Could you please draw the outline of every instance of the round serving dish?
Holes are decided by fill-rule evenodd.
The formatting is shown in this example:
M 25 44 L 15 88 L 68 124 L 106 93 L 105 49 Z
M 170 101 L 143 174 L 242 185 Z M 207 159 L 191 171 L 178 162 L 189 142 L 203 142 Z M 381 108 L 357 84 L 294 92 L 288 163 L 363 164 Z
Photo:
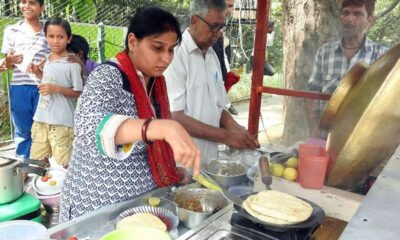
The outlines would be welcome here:
M 64 179 L 65 179 L 66 175 L 66 171 L 65 169 L 57 168 L 49 168 L 46 175 L 45 177 L 37 176 L 34 179 L 32 183 L 32 187 L 37 194 L 40 195 L 48 196 L 58 194 L 60 194 Z M 46 180 L 46 176 L 50 176 Z
M 156 216 L 166 224 L 168 232 L 171 234 L 172 232 L 176 230 L 179 223 L 179 220 L 177 216 L 171 211 L 167 209 L 159 207 L 145 206 L 140 206 L 132 208 L 126 210 L 119 214 L 117 221 L 119 221 L 126 217 L 139 213 L 150 213 Z

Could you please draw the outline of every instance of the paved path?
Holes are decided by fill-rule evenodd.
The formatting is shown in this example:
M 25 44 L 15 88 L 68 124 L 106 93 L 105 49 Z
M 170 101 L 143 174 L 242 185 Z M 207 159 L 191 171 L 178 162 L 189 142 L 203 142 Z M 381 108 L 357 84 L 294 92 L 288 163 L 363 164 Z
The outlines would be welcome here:
M 261 116 L 259 123 L 259 131 L 263 131 L 259 135 L 259 139 L 260 143 L 279 143 L 283 130 L 283 103 L 284 97 L 275 95 L 271 95 L 263 94 L 261 106 Z M 249 101 L 245 101 L 233 104 L 238 111 L 238 115 L 233 115 L 234 119 L 243 126 L 248 127 L 249 107 Z

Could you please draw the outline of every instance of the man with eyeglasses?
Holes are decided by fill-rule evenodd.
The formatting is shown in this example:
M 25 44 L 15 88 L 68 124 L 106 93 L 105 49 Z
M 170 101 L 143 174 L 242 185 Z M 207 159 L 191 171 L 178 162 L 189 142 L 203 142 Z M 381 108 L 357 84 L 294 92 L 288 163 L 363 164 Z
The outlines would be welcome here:
M 166 79 L 172 118 L 181 123 L 194 139 L 200 150 L 203 164 L 211 158 L 217 157 L 217 144 L 221 143 L 233 148 L 240 149 L 255 148 L 260 147 L 257 139 L 235 121 L 229 113 L 224 108 L 228 102 L 224 86 L 220 64 L 217 56 L 212 47 L 218 40 L 222 36 L 222 32 L 225 28 L 225 15 L 226 5 L 224 0 L 192 0 L 190 8 L 190 27 L 184 31 L 182 38 L 182 42 L 175 50 L 175 56 L 172 62 L 164 73 Z

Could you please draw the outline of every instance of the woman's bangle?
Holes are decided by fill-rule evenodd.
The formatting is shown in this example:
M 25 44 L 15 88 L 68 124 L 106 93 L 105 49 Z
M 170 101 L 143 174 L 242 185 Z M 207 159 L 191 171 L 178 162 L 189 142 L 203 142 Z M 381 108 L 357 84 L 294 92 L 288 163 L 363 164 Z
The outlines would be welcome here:
M 147 144 L 148 144 L 148 145 L 152 143 L 152 141 L 149 141 L 147 138 L 147 130 L 150 123 L 153 119 L 151 118 L 147 118 L 149 119 L 146 119 L 142 126 L 141 137 L 142 135 L 142 141 Z

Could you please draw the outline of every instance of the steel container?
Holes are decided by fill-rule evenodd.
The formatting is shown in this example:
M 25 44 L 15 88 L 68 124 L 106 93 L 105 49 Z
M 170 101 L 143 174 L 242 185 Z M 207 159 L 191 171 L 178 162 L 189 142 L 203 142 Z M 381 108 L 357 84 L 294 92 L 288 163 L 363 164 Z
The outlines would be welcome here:
M 247 176 L 247 170 L 249 167 L 245 165 L 238 161 L 234 161 L 225 159 L 210 159 L 210 161 L 204 165 L 203 169 L 207 174 L 209 176 L 221 186 L 227 189 L 232 186 L 241 185 L 247 181 L 248 181 Z
M 0 204 L 8 203 L 13 201 L 19 198 L 24 192 L 23 175 L 20 168 L 19 161 L 0 158 Z
M 195 188 L 193 189 L 184 190 L 176 192 L 173 201 L 180 206 L 186 201 L 190 201 L 194 198 L 200 202 L 202 208 L 202 212 L 196 212 L 179 207 L 178 210 L 178 216 L 180 221 L 188 228 L 192 228 L 201 223 L 209 217 L 218 210 L 222 209 L 230 203 L 219 191 L 209 189 L 201 188 Z

